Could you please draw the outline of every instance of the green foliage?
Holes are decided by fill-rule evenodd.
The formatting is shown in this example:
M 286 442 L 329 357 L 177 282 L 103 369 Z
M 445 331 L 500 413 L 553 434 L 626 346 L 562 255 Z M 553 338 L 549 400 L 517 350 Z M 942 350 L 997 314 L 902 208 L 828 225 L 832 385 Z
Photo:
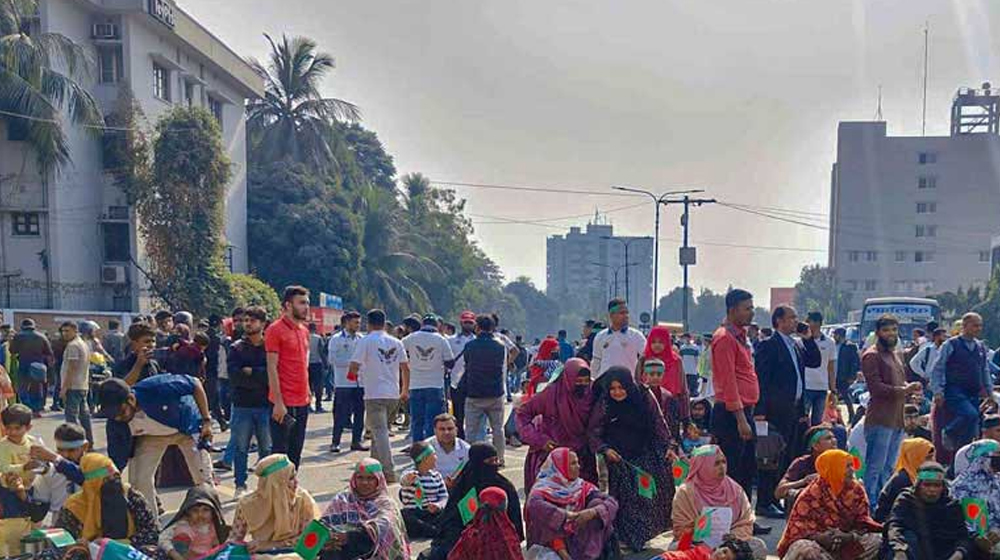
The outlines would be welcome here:
M 281 312 L 281 303 L 278 295 L 273 288 L 258 278 L 250 274 L 228 274 L 227 278 L 230 285 L 232 300 L 231 307 L 237 307 L 260 306 L 266 309 L 269 317 L 278 317 Z
M 709 289 L 703 288 L 696 299 L 693 295 L 693 291 L 689 288 L 688 292 L 689 318 L 689 326 L 688 330 L 694 333 L 704 333 L 713 332 L 726 318 L 725 293 L 716 293 Z M 665 296 L 660 298 L 657 321 L 678 323 L 682 322 L 683 312 L 682 287 L 675 287 Z M 755 307 L 754 321 L 763 326 L 770 324 L 770 314 L 768 310 L 761 307 Z
M 990 280 L 987 287 L 984 300 L 974 307 L 967 309 L 967 311 L 975 311 L 981 314 L 984 320 L 983 338 L 988 341 L 991 347 L 995 347 L 1000 344 L 1000 266 L 995 266 L 992 271 Z
M 850 310 L 850 293 L 840 289 L 836 281 L 834 269 L 818 265 L 805 266 L 801 272 L 800 279 L 796 286 L 796 300 L 795 305 L 800 315 L 813 311 L 819 311 L 823 314 L 825 323 L 836 323 L 845 321 Z
M 521 276 L 503 288 L 504 293 L 514 297 L 520 304 L 526 318 L 524 330 L 518 330 L 530 338 L 543 338 L 549 335 L 555 335 L 562 326 L 560 320 L 560 308 L 559 303 L 536 288 L 528 277 Z
M 345 124 L 337 123 L 335 136 L 341 138 L 349 146 L 355 161 L 370 184 L 387 191 L 395 191 L 396 186 L 395 181 L 396 169 L 394 165 L 392 156 L 386 153 L 375 132 L 366 129 L 356 123 Z
M 104 163 L 115 183 L 122 191 L 130 204 L 134 204 L 149 188 L 151 181 L 151 149 L 145 129 L 147 125 L 140 105 L 129 88 L 123 84 L 119 89 L 114 109 L 105 119 L 108 127 L 102 138 Z
M 942 318 L 946 321 L 953 321 L 960 318 L 965 313 L 975 309 L 988 299 L 988 286 L 985 294 L 979 286 L 973 286 L 966 289 L 959 287 L 956 292 L 946 292 L 929 297 L 938 301 L 942 314 Z

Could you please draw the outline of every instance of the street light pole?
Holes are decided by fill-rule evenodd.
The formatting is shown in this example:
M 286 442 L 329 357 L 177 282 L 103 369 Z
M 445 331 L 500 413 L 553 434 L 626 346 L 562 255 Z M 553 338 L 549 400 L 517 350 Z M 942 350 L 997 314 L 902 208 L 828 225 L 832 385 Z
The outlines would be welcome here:
M 625 284 L 625 297 L 626 301 L 630 301 L 630 278 L 628 268 L 631 264 L 629 262 L 628 250 L 630 243 L 639 240 L 646 240 L 650 238 L 646 237 L 636 237 L 628 239 L 623 239 L 619 237 L 611 236 L 601 236 L 602 239 L 620 242 L 624 248 Z

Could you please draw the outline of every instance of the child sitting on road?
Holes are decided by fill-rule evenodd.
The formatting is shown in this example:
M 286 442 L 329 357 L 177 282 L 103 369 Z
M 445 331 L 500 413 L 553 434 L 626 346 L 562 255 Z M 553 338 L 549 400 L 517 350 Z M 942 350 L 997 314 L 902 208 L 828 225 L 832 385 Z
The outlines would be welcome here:
M 207 555 L 229 537 L 229 529 L 224 520 L 219 499 L 215 489 L 205 483 L 189 489 L 183 503 L 174 517 L 165 527 L 159 538 L 159 548 L 171 560 L 190 560 Z
M 29 513 L 27 490 L 31 487 L 36 475 L 34 469 L 41 464 L 30 458 L 31 446 L 40 443 L 27 433 L 31 430 L 32 410 L 23 404 L 14 404 L 0 413 L 0 419 L 3 423 L 6 435 L 0 442 L 0 503 L 0 556 L 12 556 L 20 554 L 20 539 L 31 530 L 32 524 Z
M 449 495 L 442 475 L 436 469 L 436 455 L 432 446 L 424 442 L 415 442 L 410 446 L 409 455 L 414 462 L 415 467 L 402 472 L 399 496 L 403 507 L 401 512 L 409 538 L 433 538 L 439 531 L 437 524 L 442 511 L 447 504 Z
M 45 471 L 36 478 L 32 490 L 32 498 L 47 505 L 47 510 L 51 515 L 49 523 L 54 522 L 68 497 L 80 490 L 84 482 L 83 472 L 79 465 L 80 460 L 89 450 L 90 446 L 86 438 L 86 431 L 77 424 L 63 423 L 54 431 L 56 453 L 41 445 L 32 446 L 30 453 L 32 459 L 45 462 Z

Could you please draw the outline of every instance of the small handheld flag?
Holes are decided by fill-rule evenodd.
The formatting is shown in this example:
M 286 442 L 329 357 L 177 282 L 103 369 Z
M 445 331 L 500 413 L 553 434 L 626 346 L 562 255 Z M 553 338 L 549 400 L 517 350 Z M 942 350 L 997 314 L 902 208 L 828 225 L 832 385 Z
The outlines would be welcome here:
M 690 465 L 686 459 L 678 459 L 673 463 L 672 470 L 672 474 L 675 487 L 676 486 L 680 486 L 686 479 L 690 469 Z
M 460 501 L 458 504 L 458 509 L 464 525 L 468 525 L 474 518 L 479 505 L 475 486 L 469 490 L 469 491 Z
M 985 500 L 977 498 L 965 498 L 961 500 L 963 512 L 967 521 L 972 524 L 979 536 L 985 536 L 987 531 L 988 515 L 988 511 Z
M 698 517 L 695 523 L 692 540 L 695 542 L 704 542 L 708 540 L 711 534 L 712 523 L 711 510 L 707 510 Z
M 76 540 L 68 531 L 61 529 L 36 529 L 31 532 L 31 537 L 43 538 L 57 548 L 63 548 L 75 544 Z
M 330 531 L 319 520 L 313 520 L 307 526 L 294 549 L 297 554 L 305 560 L 314 560 L 318 557 L 324 546 L 330 537 Z
M 357 382 L 358 380 L 358 375 L 356 371 L 349 370 L 346 376 L 346 379 L 351 382 Z
M 251 556 L 250 552 L 245 544 L 229 543 L 225 543 L 213 549 L 208 553 L 195 560 L 250 560 Z
M 852 468 L 857 478 L 864 478 L 866 466 L 858 448 L 856 447 L 852 447 L 849 452 L 852 457 Z
M 420 482 L 419 478 L 415 479 L 414 492 L 415 502 L 418 508 L 424 509 L 424 491 Z
M 656 494 L 657 490 L 656 486 L 656 482 L 652 475 L 645 471 L 637 467 L 633 467 L 636 472 L 637 491 L 640 496 L 652 500 Z
M 466 465 L 468 460 L 469 459 L 463 459 L 458 465 L 452 474 L 450 478 L 453 480 L 457 480 L 457 479 Z

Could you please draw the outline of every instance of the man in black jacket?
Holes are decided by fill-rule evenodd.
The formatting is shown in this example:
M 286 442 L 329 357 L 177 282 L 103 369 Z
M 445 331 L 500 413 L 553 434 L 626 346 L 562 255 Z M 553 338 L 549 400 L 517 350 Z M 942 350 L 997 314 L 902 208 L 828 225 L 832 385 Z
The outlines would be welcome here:
M 505 449 L 505 440 L 503 426 L 504 398 L 504 366 L 506 362 L 506 347 L 494 335 L 495 322 L 489 315 L 480 315 L 476 317 L 477 333 L 476 338 L 465 345 L 463 352 L 465 364 L 465 372 L 460 383 L 466 396 L 465 409 L 466 434 L 470 443 L 485 440 L 485 419 L 488 418 L 492 432 L 493 445 L 502 461 Z
M 834 331 L 833 336 L 838 348 L 836 378 L 837 390 L 841 399 L 847 406 L 849 414 L 849 421 L 853 425 L 855 414 L 854 404 L 849 392 L 850 385 L 856 381 L 857 375 L 861 370 L 860 353 L 857 345 L 846 337 L 846 328 L 840 327 Z
M 232 432 L 231 437 L 235 483 L 238 496 L 246 491 L 248 454 L 252 436 L 257 439 L 258 457 L 263 458 L 270 454 L 271 447 L 269 390 L 263 332 L 268 319 L 263 307 L 253 306 L 244 310 L 243 327 L 244 337 L 233 345 L 228 356 L 228 368 L 232 390 Z
M 759 422 L 767 421 L 769 430 L 776 430 L 784 439 L 786 444 L 785 451 L 776 470 L 760 472 L 757 496 L 757 514 L 767 517 L 783 517 L 784 513 L 778 506 L 773 494 L 777 482 L 792 457 L 797 456 L 802 443 L 798 437 L 808 425 L 802 398 L 805 385 L 804 374 L 806 367 L 819 367 L 821 363 L 821 353 L 808 328 L 800 330 L 796 310 L 790 306 L 780 305 L 773 311 L 771 321 L 775 332 L 773 336 L 759 344 L 755 354 L 755 368 L 757 372 L 760 390 L 760 397 L 755 409 L 755 420 Z M 799 329 L 802 339 L 798 340 L 792 337 Z

